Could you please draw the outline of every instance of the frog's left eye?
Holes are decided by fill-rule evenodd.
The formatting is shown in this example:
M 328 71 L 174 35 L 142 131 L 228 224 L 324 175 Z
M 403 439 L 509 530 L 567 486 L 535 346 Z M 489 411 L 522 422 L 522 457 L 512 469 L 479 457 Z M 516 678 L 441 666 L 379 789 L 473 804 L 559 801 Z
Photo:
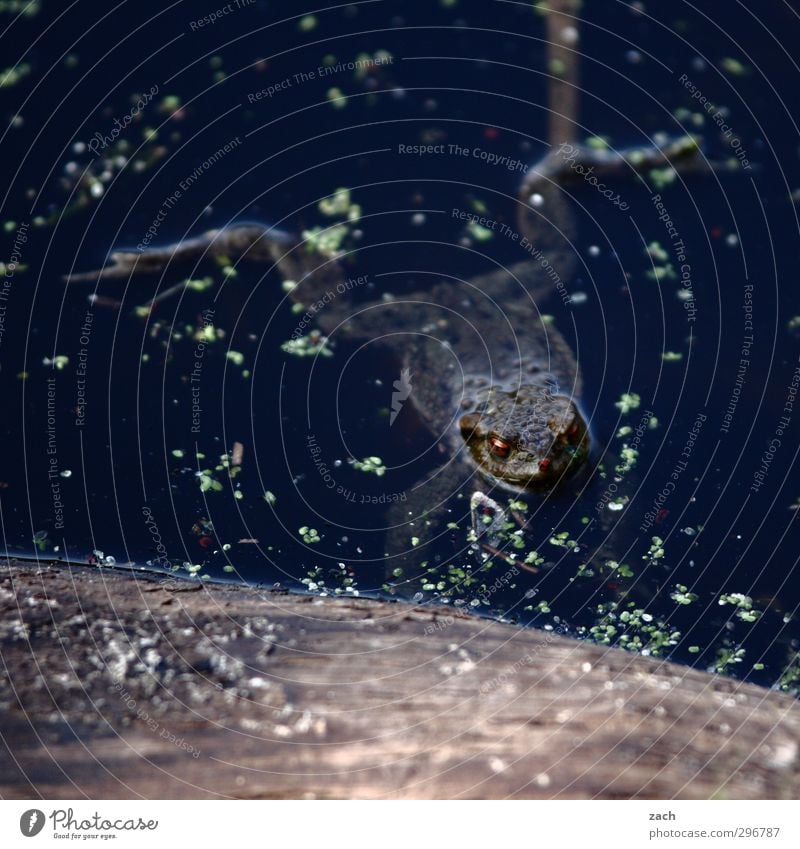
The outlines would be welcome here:
M 494 434 L 489 436 L 489 451 L 495 456 L 504 459 L 509 456 L 511 449 L 511 443 Z

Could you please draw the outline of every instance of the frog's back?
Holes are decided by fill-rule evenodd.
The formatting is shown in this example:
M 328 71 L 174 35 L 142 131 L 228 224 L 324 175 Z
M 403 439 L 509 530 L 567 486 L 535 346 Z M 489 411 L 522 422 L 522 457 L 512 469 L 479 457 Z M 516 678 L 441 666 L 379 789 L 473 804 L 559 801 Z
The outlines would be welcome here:
M 527 384 L 549 384 L 554 390 L 570 396 L 579 396 L 581 389 L 579 370 L 573 352 L 555 326 L 545 321 L 532 291 L 534 278 L 540 283 L 535 289 L 539 294 L 550 287 L 531 262 L 467 280 L 455 278 L 441 279 L 431 287 L 400 297 L 387 297 L 363 305 L 342 299 L 319 313 L 319 322 L 335 342 L 374 341 L 391 350 L 403 368 L 411 374 L 412 404 L 437 433 L 450 433 L 458 444 L 456 423 L 461 411 L 476 408 L 478 396 L 492 385 L 510 391 Z

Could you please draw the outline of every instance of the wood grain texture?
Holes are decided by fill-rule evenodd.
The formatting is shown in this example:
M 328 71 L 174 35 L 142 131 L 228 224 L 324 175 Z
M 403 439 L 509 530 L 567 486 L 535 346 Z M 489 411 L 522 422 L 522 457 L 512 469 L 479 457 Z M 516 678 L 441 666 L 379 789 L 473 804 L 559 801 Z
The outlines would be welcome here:
M 797 798 L 800 794 L 800 705 L 787 696 L 653 659 L 435 609 L 354 599 L 323 599 L 223 586 L 204 586 L 118 570 L 0 564 L 0 795 L 4 798 L 305 798 Z

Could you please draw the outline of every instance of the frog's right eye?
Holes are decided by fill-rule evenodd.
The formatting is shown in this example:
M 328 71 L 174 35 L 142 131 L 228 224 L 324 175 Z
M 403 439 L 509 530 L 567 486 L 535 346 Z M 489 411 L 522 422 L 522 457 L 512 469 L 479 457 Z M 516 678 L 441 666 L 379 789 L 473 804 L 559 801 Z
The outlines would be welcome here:
M 488 440 L 490 452 L 495 456 L 504 459 L 509 456 L 511 449 L 511 443 L 495 434 L 491 434 Z

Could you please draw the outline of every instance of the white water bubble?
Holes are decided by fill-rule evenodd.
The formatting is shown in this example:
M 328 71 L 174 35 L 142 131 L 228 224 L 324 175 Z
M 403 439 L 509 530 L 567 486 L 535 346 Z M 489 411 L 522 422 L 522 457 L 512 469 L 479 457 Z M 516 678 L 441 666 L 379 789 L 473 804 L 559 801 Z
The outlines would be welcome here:
M 572 26 L 567 26 L 562 29 L 560 34 L 562 42 L 565 44 L 572 45 L 576 44 L 579 40 L 579 33 L 576 27 Z

